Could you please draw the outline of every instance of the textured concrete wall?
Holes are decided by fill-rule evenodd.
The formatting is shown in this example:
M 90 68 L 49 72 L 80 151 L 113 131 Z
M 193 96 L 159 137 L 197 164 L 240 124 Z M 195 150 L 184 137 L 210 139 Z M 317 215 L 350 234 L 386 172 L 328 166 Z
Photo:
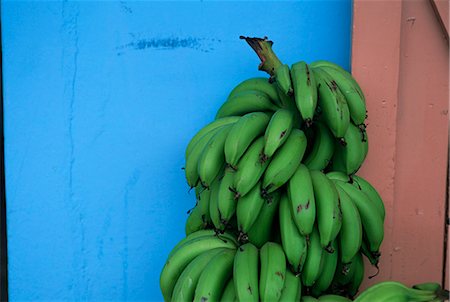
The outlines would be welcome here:
M 442 29 L 428 0 L 414 1 L 355 1 L 354 8 L 352 70 L 367 96 L 369 117 L 368 122 L 368 132 L 370 140 L 370 149 L 367 161 L 361 172 L 379 189 L 386 204 L 387 212 L 385 227 L 386 235 L 382 248 L 381 273 L 376 277 L 364 285 L 383 280 L 394 279 L 410 284 L 429 281 L 441 282 L 444 268 L 443 263 L 446 191 L 446 174 L 448 155 L 448 120 L 449 98 L 448 43 L 442 34 Z M 376 271 L 371 268 L 366 275 L 372 275 Z
M 191 136 L 203 125 L 212 119 L 215 111 L 233 86 L 243 79 L 260 74 L 257 70 L 258 60 L 246 44 L 238 39 L 239 35 L 266 35 L 274 40 L 277 53 L 287 64 L 300 60 L 328 59 L 349 67 L 351 1 L 313 2 L 253 2 L 239 3 L 197 2 L 22 2 L 2 1 L 2 16 L 4 56 L 6 166 L 10 300 L 160 300 L 159 273 L 169 251 L 183 235 L 186 212 L 194 203 L 193 192 L 189 194 L 182 170 L 184 149 Z

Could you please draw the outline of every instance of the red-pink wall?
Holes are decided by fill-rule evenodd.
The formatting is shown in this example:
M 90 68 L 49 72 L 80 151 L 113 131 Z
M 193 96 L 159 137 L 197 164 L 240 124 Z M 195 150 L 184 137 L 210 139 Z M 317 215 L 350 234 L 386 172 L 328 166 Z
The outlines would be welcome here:
M 379 276 L 365 282 L 364 286 L 383 280 L 394 279 L 410 284 L 428 281 L 441 282 L 444 268 L 444 242 L 446 190 L 448 155 L 449 63 L 448 54 L 449 48 L 430 2 L 426 0 L 408 1 L 356 1 L 354 3 L 354 16 L 352 54 L 352 71 L 366 95 L 368 111 L 369 155 L 360 173 L 369 179 L 381 193 L 386 205 L 385 240 L 382 247 L 382 257 Z M 369 269 L 367 275 L 373 274 L 376 269 Z

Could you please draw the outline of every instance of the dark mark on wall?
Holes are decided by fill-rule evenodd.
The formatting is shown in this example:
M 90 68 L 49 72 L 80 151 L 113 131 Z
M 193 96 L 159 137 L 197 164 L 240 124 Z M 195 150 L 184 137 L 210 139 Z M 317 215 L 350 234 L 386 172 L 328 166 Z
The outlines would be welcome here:
M 154 38 L 136 38 L 134 33 L 130 33 L 130 37 L 134 38 L 132 42 L 116 48 L 118 51 L 117 55 L 124 55 L 125 50 L 129 49 L 136 50 L 145 50 L 149 49 L 162 50 L 172 50 L 182 48 L 187 48 L 197 50 L 203 52 L 209 52 L 214 50 L 213 44 L 222 42 L 220 39 L 212 39 L 189 37 L 182 38 L 180 37 Z
M 132 14 L 133 12 L 131 8 L 127 5 L 126 1 L 120 1 L 120 5 L 123 11 L 127 13 Z

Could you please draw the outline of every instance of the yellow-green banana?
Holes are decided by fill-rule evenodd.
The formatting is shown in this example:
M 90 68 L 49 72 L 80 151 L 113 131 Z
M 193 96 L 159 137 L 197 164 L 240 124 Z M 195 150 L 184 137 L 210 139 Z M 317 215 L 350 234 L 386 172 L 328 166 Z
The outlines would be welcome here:
M 363 162 L 367 154 L 367 135 L 365 131 L 355 126 L 354 124 L 350 123 L 346 133 L 344 134 L 345 145 L 336 142 L 336 146 L 332 161 L 332 169 L 335 171 L 340 171 L 345 173 L 349 175 L 356 173 L 359 169 Z
M 339 236 L 340 244 L 340 255 L 342 263 L 349 263 L 359 251 L 361 247 L 362 241 L 362 235 L 363 233 L 361 220 L 359 212 L 357 208 L 353 202 L 350 197 L 340 186 L 336 186 L 339 196 L 341 206 L 342 216 L 342 225 Z
M 262 247 L 260 251 L 260 258 L 261 266 L 259 288 L 260 297 L 262 302 L 267 301 L 278 301 L 281 296 L 286 276 L 286 261 L 284 252 L 282 248 L 279 244 L 272 242 L 267 242 Z
M 224 290 L 220 299 L 221 302 L 234 302 L 236 299 L 236 294 L 235 290 L 234 281 L 232 277 L 228 282 Z
M 304 163 L 309 169 L 314 170 L 324 170 L 329 164 L 333 155 L 335 147 L 335 140 L 332 133 L 330 131 L 324 124 L 318 122 L 314 124 L 314 137 L 313 146 L 310 152 L 304 161 Z
M 277 67 L 274 72 L 274 78 L 278 87 L 284 95 L 292 95 L 293 91 L 289 66 L 285 64 L 284 64 Z
M 245 80 L 240 83 L 233 89 L 228 97 L 228 99 L 240 92 L 251 90 L 258 91 L 267 94 L 273 103 L 277 105 L 281 104 L 278 96 L 277 89 L 276 85 L 269 82 L 269 78 L 257 77 L 256 78 L 252 78 Z
M 237 93 L 227 100 L 219 109 L 216 115 L 216 120 L 228 116 L 241 116 L 248 113 L 258 111 L 275 111 L 280 108 L 272 103 L 268 95 L 264 93 L 257 91 L 253 90 L 253 91 L 248 90 Z
M 410 302 L 417 301 L 415 302 L 425 301 L 429 302 L 436 298 L 436 294 L 431 291 L 422 290 L 414 289 L 410 288 L 399 282 L 391 281 L 385 281 L 377 284 L 373 285 L 360 294 L 354 301 L 357 302 L 371 302 L 375 301 L 384 302 Z
M 261 187 L 258 182 L 252 189 L 249 193 L 239 199 L 236 210 L 237 222 L 239 231 L 245 234 L 248 232 L 256 220 L 263 206 L 265 201 L 261 193 Z
M 282 291 L 281 296 L 279 300 L 281 302 L 288 302 L 299 301 L 301 297 L 301 281 L 299 276 L 294 275 L 291 271 L 287 269 L 286 272 L 284 287 Z
M 316 76 L 318 89 L 318 106 L 320 106 L 321 112 L 324 121 L 330 129 L 333 134 L 336 138 L 343 139 L 348 127 L 350 120 L 349 110 L 345 98 L 340 91 L 333 79 L 321 69 L 319 68 L 314 69 L 314 75 Z
M 273 114 L 267 127 L 264 136 L 265 139 L 264 152 L 265 157 L 268 158 L 272 157 L 276 150 L 283 145 L 283 143 L 287 140 L 294 125 L 294 117 L 293 113 L 289 110 L 285 109 L 279 109 Z
M 323 264 L 323 259 L 322 261 L 324 251 L 321 245 L 320 240 L 320 236 L 317 227 L 314 227 L 312 232 L 309 237 L 309 242 L 308 247 L 307 256 L 301 275 L 302 281 L 305 286 L 309 287 L 313 286 L 316 281 L 321 273 Z
M 238 163 L 237 167 L 237 171 L 235 175 L 234 188 L 239 198 L 245 195 L 256 185 L 270 162 L 270 160 L 264 161 L 261 160 L 264 146 L 264 137 L 260 137 L 252 143 L 248 149 L 244 154 Z
M 194 295 L 197 283 L 204 269 L 214 256 L 221 252 L 225 250 L 222 248 L 216 248 L 218 249 L 209 250 L 204 252 L 198 256 L 188 264 L 181 274 L 176 282 L 172 295 L 171 302 L 192 302 Z
M 236 250 L 232 249 L 226 249 L 212 258 L 203 271 L 199 278 L 195 292 L 194 302 L 202 302 L 206 301 L 213 302 L 219 301 L 227 282 L 232 276 L 234 257 Z
M 253 112 L 245 115 L 233 125 L 225 142 L 224 150 L 226 163 L 234 167 L 235 167 L 238 161 L 245 152 L 251 143 L 259 136 L 263 135 L 270 120 L 270 115 L 263 112 Z
M 227 240 L 223 240 L 217 237 L 210 236 L 205 236 L 188 241 L 181 246 L 169 257 L 164 266 L 160 276 L 160 286 L 165 301 L 170 301 L 173 289 L 179 276 L 187 265 L 196 257 L 206 251 L 218 248 L 226 248 L 234 251 L 236 247 L 232 241 Z
M 317 296 L 326 291 L 330 286 L 333 280 L 336 270 L 338 259 L 338 245 L 336 240 L 330 244 L 333 250 L 332 254 L 327 252 L 323 253 L 323 263 L 322 270 L 312 288 L 313 295 Z
M 269 193 L 276 190 L 287 182 L 295 172 L 302 159 L 306 149 L 307 139 L 303 131 L 297 129 L 293 129 L 286 142 L 274 155 L 264 174 L 263 183 L 263 190 Z
M 231 168 L 227 167 L 225 170 L 225 174 L 220 183 L 218 193 L 218 197 L 217 204 L 220 215 L 220 219 L 223 225 L 228 225 L 231 219 L 234 215 L 236 211 L 236 207 L 237 201 L 235 194 L 233 191 L 232 187 L 234 183 L 234 179 L 235 171 Z
M 257 248 L 252 243 L 246 243 L 238 248 L 235 256 L 233 270 L 234 285 L 237 297 L 239 301 L 254 302 L 259 302 L 258 272 L 259 268 L 259 253 Z
M 281 238 L 281 242 L 286 255 L 287 261 L 291 265 L 292 269 L 295 273 L 300 273 L 303 267 L 307 254 L 307 242 L 306 237 L 300 234 L 294 221 L 291 214 L 291 209 L 290 202 L 286 194 L 282 194 L 279 207 L 279 218 Z
M 317 215 L 317 223 L 320 236 L 321 245 L 325 248 L 335 239 L 338 234 L 342 224 L 342 214 L 340 209 L 339 198 L 335 185 L 326 175 L 319 171 L 315 170 L 310 172 L 314 191 Z
M 316 217 L 316 209 L 315 200 L 312 182 L 309 170 L 304 164 L 300 164 L 293 176 L 289 179 L 287 190 L 293 219 L 300 233 L 304 235 L 309 235 L 312 231 Z
M 291 66 L 291 74 L 294 91 L 295 101 L 298 109 L 301 115 L 307 126 L 310 126 L 312 123 L 317 104 L 317 92 L 316 81 L 313 73 L 309 66 L 305 62 L 301 61 L 296 63 Z

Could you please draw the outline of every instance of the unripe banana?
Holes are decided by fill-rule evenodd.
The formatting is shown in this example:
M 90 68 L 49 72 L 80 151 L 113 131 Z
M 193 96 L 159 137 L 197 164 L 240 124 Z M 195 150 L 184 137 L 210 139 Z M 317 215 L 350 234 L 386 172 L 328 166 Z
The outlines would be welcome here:
M 206 251 L 198 256 L 187 265 L 176 282 L 173 292 L 171 301 L 176 302 L 190 302 L 193 300 L 196 286 L 199 278 L 204 269 L 214 256 L 215 256 L 220 252 L 224 251 L 223 247 L 207 251 Z
M 234 281 L 232 277 L 228 282 L 222 294 L 220 301 L 223 302 L 234 302 L 236 299 L 236 294 L 235 290 Z
M 207 125 L 198 131 L 190 141 L 186 149 L 185 154 L 185 159 L 187 162 L 187 159 L 195 146 L 202 137 L 207 133 L 208 133 L 213 130 L 229 124 L 232 124 L 236 122 L 240 119 L 240 117 L 234 116 L 229 116 L 231 117 L 226 117 L 219 119 L 217 119 Z
M 367 195 L 350 184 L 338 181 L 336 181 L 335 184 L 341 186 L 344 190 L 350 197 L 358 209 L 361 217 L 361 220 L 365 236 L 368 241 L 369 250 L 374 253 L 378 252 L 384 236 L 383 220 L 377 211 L 377 209 L 374 205 L 369 199 Z
M 340 244 L 340 255 L 342 263 L 349 263 L 355 256 L 361 248 L 362 238 L 362 233 L 363 233 L 361 220 L 360 215 L 357 208 L 353 202 L 350 197 L 340 186 L 336 186 L 339 196 L 341 206 L 342 216 L 342 225 L 339 236 Z
M 278 191 L 276 191 L 268 195 L 264 204 L 256 220 L 250 229 L 247 234 L 248 240 L 250 242 L 259 248 L 263 245 L 270 240 L 272 234 L 271 232 L 276 224 L 274 223 L 274 219 L 280 200 L 280 195 Z
M 226 249 L 218 254 L 210 261 L 201 274 L 195 291 L 194 302 L 198 302 L 211 301 L 209 302 L 219 301 L 225 286 L 232 275 L 234 257 L 236 250 Z
M 352 281 L 353 275 L 355 272 L 357 268 L 356 267 L 362 259 L 362 255 L 358 252 L 352 260 L 348 263 L 343 263 L 339 261 L 337 266 L 333 282 L 337 287 L 345 289 L 347 292 L 348 285 Z
M 319 301 L 319 300 L 311 296 L 302 296 L 301 301 L 302 302 L 315 302 Z
M 376 206 L 378 210 L 378 211 L 384 222 L 385 216 L 385 209 L 384 204 L 379 194 L 375 188 L 366 180 L 359 176 L 355 175 L 353 177 L 353 185 L 357 187 L 360 190 L 365 193 Z
M 259 291 L 262 302 L 267 301 L 278 301 L 281 296 L 286 276 L 286 262 L 285 255 L 282 248 L 279 244 L 272 242 L 268 242 L 263 245 L 260 251 L 261 270 L 260 274 Z
M 371 252 L 368 246 L 368 243 L 366 243 L 367 238 L 363 238 L 361 246 L 361 251 L 363 255 L 365 255 L 368 260 L 369 260 L 370 264 L 374 266 L 378 269 L 379 257 L 380 259 L 381 254 L 378 252 Z
M 278 109 L 273 115 L 268 125 L 264 136 L 265 140 L 264 153 L 265 157 L 270 158 L 275 152 L 278 148 L 282 146 L 289 136 L 294 124 L 294 116 L 292 112 L 288 110 L 284 109 Z
M 218 132 L 231 127 L 230 125 L 226 125 L 221 127 L 218 127 L 208 132 L 203 136 L 199 140 L 194 146 L 189 154 L 186 159 L 185 168 L 185 173 L 188 184 L 191 188 L 197 186 L 199 180 L 198 167 L 199 162 L 205 149 L 207 145 L 210 141 Z
M 334 181 L 335 180 L 344 182 L 348 182 L 351 183 L 352 181 L 352 180 L 349 175 L 346 174 L 342 172 L 338 171 L 331 171 L 326 174 L 327 177 Z
M 349 284 L 347 286 L 348 294 L 352 297 L 353 297 L 358 293 L 359 289 L 360 286 L 364 278 L 364 272 L 365 274 L 363 258 L 362 259 L 361 254 L 358 253 L 358 257 L 357 255 L 353 260 L 354 262 L 351 267 L 352 270 Z
M 262 161 L 262 154 L 264 146 L 264 137 L 260 137 L 252 143 L 248 149 L 244 154 L 238 163 L 237 167 L 237 171 L 235 175 L 234 188 L 238 195 L 238 197 L 242 197 L 246 195 L 258 182 L 271 160 Z
M 286 272 L 284 287 L 282 291 L 281 296 L 279 300 L 281 302 L 288 302 L 299 301 L 301 297 L 301 281 L 299 276 L 295 276 L 291 271 L 287 269 Z
M 270 120 L 270 115 L 262 112 L 253 112 L 242 116 L 240 120 L 233 125 L 225 142 L 224 150 L 226 162 L 233 167 L 235 167 L 238 161 L 253 141 L 264 133 Z
M 256 91 L 244 91 L 237 93 L 230 98 L 221 106 L 216 115 L 216 119 L 218 119 L 229 116 L 241 116 L 248 113 L 258 111 L 275 111 L 280 108 L 271 102 L 267 94 Z
M 263 206 L 265 201 L 261 193 L 261 187 L 259 182 L 252 189 L 249 193 L 239 199 L 236 210 L 237 222 L 239 231 L 245 234 L 248 232 L 256 220 Z
M 304 164 L 300 164 L 288 183 L 288 195 L 293 219 L 300 233 L 304 235 L 309 235 L 312 231 L 316 217 L 316 209 L 315 200 L 312 182 L 309 170 Z
M 217 177 L 217 178 L 212 184 L 209 189 L 211 191 L 210 194 L 210 209 L 209 207 L 210 217 L 212 222 L 215 228 L 219 230 L 225 230 L 226 225 L 225 227 L 221 218 L 221 214 L 218 207 L 219 199 L 219 194 L 221 181 L 221 177 Z
M 235 256 L 233 270 L 233 276 L 234 278 L 236 295 L 239 301 L 258 302 L 259 298 L 258 276 L 259 260 L 258 249 L 250 242 L 239 247 Z
M 418 302 L 423 301 L 423 302 L 427 301 L 428 302 L 436 298 L 436 295 L 431 291 L 420 290 L 409 288 L 401 283 L 393 281 L 386 281 L 373 285 L 360 294 L 354 301 L 357 302 L 371 302 L 375 301 L 384 302 L 410 302 L 414 301 Z
M 322 248 L 320 241 L 320 236 L 317 228 L 315 227 L 309 237 L 309 244 L 307 253 L 307 257 L 301 275 L 302 281 L 305 286 L 310 287 L 314 285 L 320 274 L 322 270 L 323 262 L 322 260 L 324 251 Z
M 333 295 L 329 294 L 331 295 L 324 295 L 319 297 L 318 301 L 321 302 L 350 302 L 353 301 L 349 299 L 342 296 L 337 295 Z
M 217 204 L 220 215 L 220 219 L 223 225 L 227 226 L 234 215 L 236 211 L 237 200 L 234 193 L 232 188 L 234 183 L 234 179 L 235 171 L 231 168 L 226 168 L 224 176 L 221 181 L 219 187 Z
M 357 125 L 363 124 L 366 117 L 366 110 L 365 97 L 355 84 L 357 82 L 353 80 L 349 80 L 347 75 L 338 70 L 334 68 L 328 67 L 321 67 L 336 83 L 342 93 L 345 97 L 348 105 L 351 118 L 353 122 Z
M 185 232 L 186 236 L 187 236 L 192 233 L 206 228 L 207 224 L 204 220 L 201 213 L 199 208 L 197 204 L 191 211 L 186 221 L 185 228 Z
M 291 79 L 289 68 L 289 66 L 285 64 L 284 64 L 277 67 L 274 72 L 274 77 L 277 85 L 283 94 L 288 95 L 292 95 L 293 91 Z
M 287 196 L 283 194 L 280 201 L 279 212 L 279 216 L 281 239 L 282 245 L 286 255 L 287 260 L 295 273 L 300 273 L 303 267 L 307 254 L 307 242 L 306 237 L 300 234 L 295 223 L 292 218 L 290 206 L 290 202 Z
M 339 202 L 339 197 L 335 186 L 331 180 L 326 175 L 321 172 L 316 170 L 310 172 L 314 191 L 317 214 L 317 223 L 322 247 L 325 248 L 335 239 L 338 234 L 342 224 L 342 215 Z
M 317 94 L 316 81 L 313 72 L 305 62 L 301 61 L 301 62 L 296 63 L 291 66 L 291 75 L 293 84 L 294 92 L 295 99 L 297 107 L 303 119 L 308 126 L 312 124 L 313 117 L 316 109 L 317 103 Z
M 309 169 L 314 170 L 324 170 L 329 164 L 333 155 L 335 147 L 335 141 L 333 135 L 330 131 L 323 123 L 317 122 L 314 126 L 314 140 L 312 149 L 304 161 L 304 163 Z
M 322 270 L 312 288 L 313 295 L 317 296 L 326 291 L 330 286 L 333 280 L 336 270 L 338 259 L 338 245 L 336 240 L 331 243 L 331 246 L 334 252 L 330 253 L 327 252 L 323 253 L 323 260 L 322 258 L 323 263 Z
M 185 243 L 181 246 L 169 257 L 164 266 L 160 278 L 160 286 L 165 301 L 170 301 L 174 286 L 179 276 L 188 264 L 199 255 L 206 251 L 218 248 L 225 248 L 235 250 L 236 247 L 234 243 L 228 240 L 223 240 L 217 237 L 211 237 L 202 237 L 191 240 Z
M 208 188 L 212 182 L 217 176 L 223 167 L 225 162 L 224 151 L 224 147 L 226 139 L 231 129 L 232 128 L 228 126 L 218 131 L 210 140 L 203 151 L 198 163 L 198 173 L 201 182 L 204 187 Z
M 275 191 L 287 182 L 292 176 L 294 174 L 302 159 L 306 148 L 307 140 L 305 134 L 300 129 L 294 129 L 289 136 L 286 142 L 274 155 L 272 160 L 264 174 L 263 185 L 263 190 L 269 193 Z
M 333 134 L 336 138 L 342 139 L 346 133 L 350 120 L 350 116 L 348 107 L 345 98 L 340 91 L 333 79 L 321 69 L 319 68 L 314 69 L 314 75 L 316 76 L 318 88 L 318 105 L 321 109 L 324 121 L 330 129 Z
M 336 145 L 335 152 L 332 159 L 332 169 L 335 171 L 340 171 L 345 173 L 349 175 L 356 173 L 359 169 L 363 162 L 367 154 L 367 133 L 354 125 L 355 124 L 350 123 L 346 133 L 345 132 L 344 139 L 347 144 L 343 145 L 337 142 Z
M 277 92 L 277 88 L 275 84 L 270 83 L 268 78 L 259 77 L 255 78 L 252 78 L 245 80 L 240 83 L 233 89 L 228 97 L 228 100 L 235 95 L 240 92 L 251 90 L 258 91 L 267 94 L 271 100 L 275 105 L 281 105 Z

